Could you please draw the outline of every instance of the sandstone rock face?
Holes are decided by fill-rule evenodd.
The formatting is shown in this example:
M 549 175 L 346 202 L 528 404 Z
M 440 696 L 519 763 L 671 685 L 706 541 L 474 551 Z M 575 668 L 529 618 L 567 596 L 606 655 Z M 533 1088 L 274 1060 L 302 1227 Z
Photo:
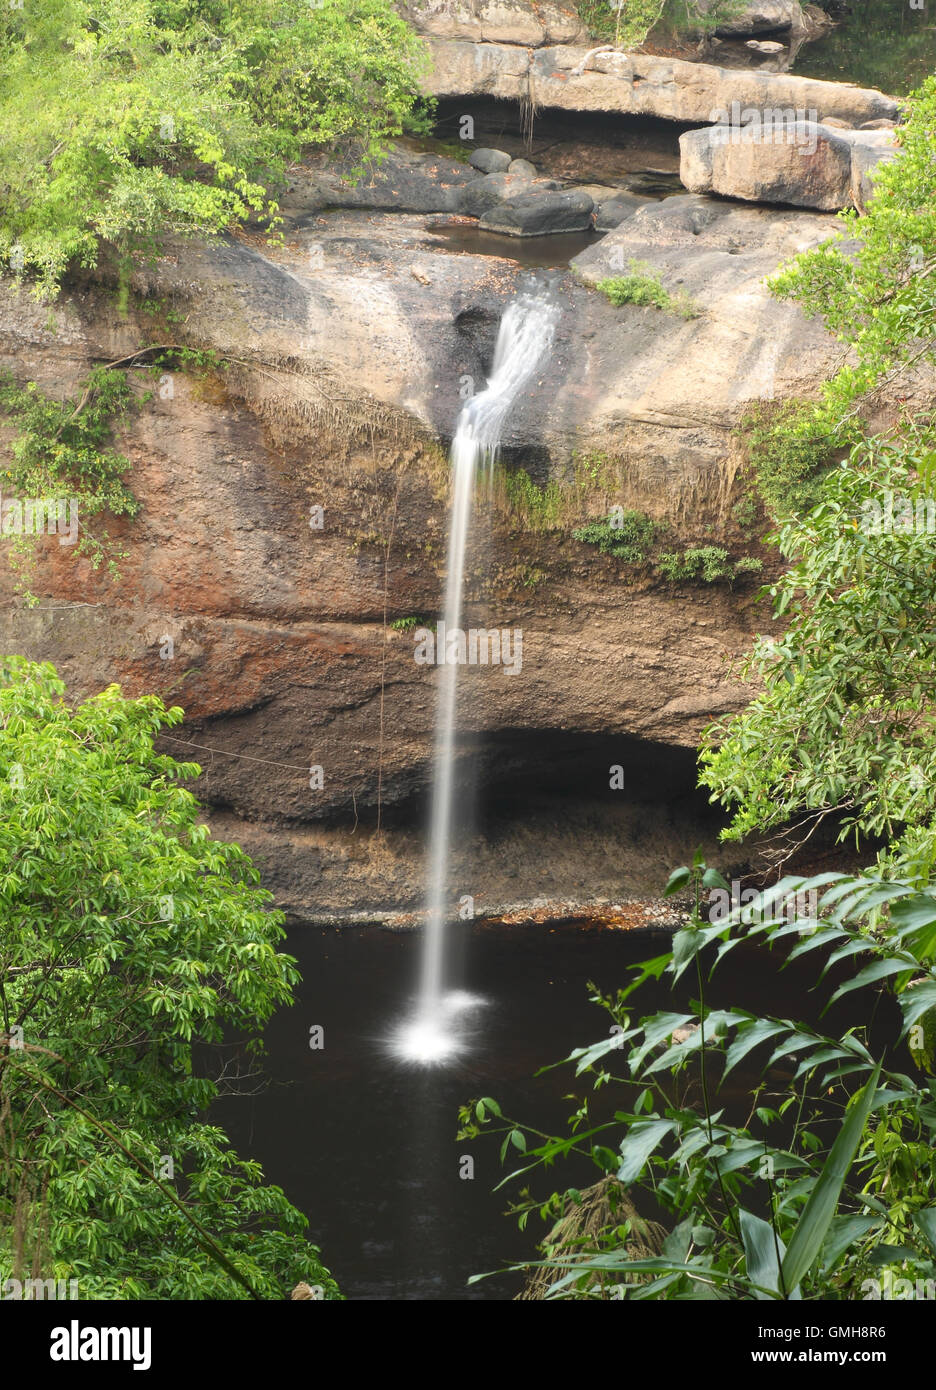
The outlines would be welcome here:
M 565 192 L 529 193 L 500 203 L 480 219 L 479 226 L 483 229 L 520 237 L 538 236 L 585 230 L 591 226 L 594 203 L 591 197 L 582 191 Z
M 715 31 L 718 35 L 727 37 L 804 28 L 803 12 L 799 0 L 749 0 L 730 17 L 718 25 Z M 710 7 L 702 4 L 703 11 Z
M 406 18 L 419 32 L 437 38 L 520 45 L 536 47 L 546 44 L 583 42 L 588 39 L 586 28 L 571 5 L 567 7 L 541 0 L 534 5 L 522 3 L 518 0 L 412 0 L 400 7 Z
M 653 116 L 689 124 L 717 121 L 717 112 L 738 101 L 742 107 L 815 112 L 815 120 L 834 115 L 854 126 L 870 120 L 898 118 L 897 101 L 875 90 L 777 73 L 738 70 L 645 55 L 596 54 L 582 73 L 576 71 L 589 50 L 582 47 L 554 46 L 532 49 L 512 45 L 428 39 L 434 67 L 424 82 L 426 93 L 441 97 L 485 96 L 533 102 L 538 106 L 566 110 Z
M 680 138 L 681 161 L 680 177 L 685 187 L 695 192 L 711 192 L 746 201 L 768 202 L 833 211 L 849 206 L 857 198 L 861 206 L 871 187 L 869 172 L 881 159 L 896 154 L 891 133 L 885 130 L 847 130 L 798 121 L 776 126 L 755 121 L 744 127 L 720 125 L 684 133 Z
M 423 355 L 408 364 L 417 385 L 432 396 L 441 376 L 456 401 L 459 368 L 484 369 L 451 325 L 456 282 L 472 309 L 497 312 L 516 287 L 514 273 L 489 286 L 477 257 L 450 257 L 458 278 L 428 291 L 401 273 L 390 294 L 374 300 L 379 277 L 355 270 L 352 255 L 333 266 L 330 287 L 309 295 L 312 278 L 298 261 L 275 266 L 237 245 L 180 251 L 174 265 L 163 267 L 162 290 L 190 291 L 226 351 L 261 354 L 247 405 L 237 370 L 206 382 L 173 373 L 173 396 L 143 406 L 119 441 L 133 463 L 132 485 L 143 505 L 137 520 L 112 526 L 128 550 L 117 586 L 58 548 L 42 548 L 33 585 L 41 601 L 33 610 L 14 603 L 5 556 L 0 571 L 0 648 L 55 662 L 75 699 L 118 681 L 129 695 L 153 690 L 188 713 L 163 750 L 206 769 L 195 790 L 212 808 L 211 827 L 254 852 L 280 903 L 299 918 L 349 918 L 418 907 L 422 894 L 422 838 L 403 813 L 425 797 L 431 765 L 438 670 L 415 664 L 412 634 L 389 627 L 396 619 L 439 612 L 447 512 L 446 470 L 437 450 L 407 414 L 370 407 L 370 419 L 328 418 L 347 398 L 365 402 L 366 363 L 343 369 L 357 288 L 362 312 L 400 324 L 424 294 L 436 307 L 407 330 Z M 522 799 L 523 762 L 512 749 L 516 730 L 533 731 L 541 766 L 575 754 L 573 739 L 612 730 L 627 759 L 628 737 L 690 745 L 702 722 L 746 697 L 724 663 L 747 645 L 755 618 L 750 593 L 659 591 L 655 584 L 620 585 L 614 564 L 574 542 L 508 532 L 495 515 L 492 546 L 471 559 L 466 623 L 523 630 L 523 671 L 512 678 L 498 668 L 471 669 L 462 689 L 459 778 L 469 766 Z M 487 828 L 483 842 L 460 836 L 457 862 L 479 911 L 531 896 L 617 892 L 624 873 L 635 891 L 651 891 L 702 835 L 699 819 L 691 835 L 674 811 L 639 807 L 659 796 L 648 768 L 624 805 L 588 814 L 547 802 Z M 3 287 L 4 352 L 16 351 L 18 368 L 50 390 L 73 389 L 94 362 L 114 360 L 140 343 L 145 324 L 115 321 L 111 299 L 90 287 L 58 304 L 52 333 L 43 309 Z M 608 786 L 607 757 L 584 768 L 580 753 L 572 771 L 553 782 L 599 798 Z M 333 358 L 333 369 L 308 377 L 312 335 Z M 358 256 L 375 233 L 362 213 L 349 213 L 335 234 L 360 222 Z M 319 414 L 283 413 L 298 385 Z M 427 337 L 433 317 L 452 334 L 442 350 Z M 528 430 L 545 393 L 536 383 L 528 393 Z M 312 765 L 324 768 L 324 788 L 309 788 Z M 323 529 L 310 528 L 310 510 L 324 507 Z M 524 576 L 535 564 L 543 577 L 532 590 Z M 394 392 L 409 394 L 401 362 Z
M 205 377 L 171 372 L 173 390 L 140 405 L 115 442 L 129 456 L 141 515 L 109 524 L 128 552 L 118 584 L 54 542 L 38 552 L 33 609 L 16 602 L 6 562 L 0 563 L 0 649 L 55 662 L 75 699 L 117 680 L 129 695 L 153 690 L 188 715 L 163 748 L 206 769 L 195 790 L 211 807 L 216 832 L 241 841 L 258 859 L 281 902 L 299 917 L 352 918 L 419 906 L 424 841 L 417 826 L 430 775 L 438 669 L 415 663 L 413 634 L 393 622 L 438 615 L 443 579 L 449 480 L 445 451 L 468 379 L 479 389 L 489 371 L 499 318 L 525 279 L 516 262 L 450 252 L 420 214 L 336 206 L 311 168 L 284 201 L 284 245 L 260 251 L 249 237 L 170 245 L 156 267 L 135 277 L 133 303 L 160 301 L 175 314 L 161 332 L 147 316 L 120 317 L 107 279 L 76 282 L 50 312 L 9 281 L 0 281 L 0 365 L 54 393 L 73 392 L 89 370 L 159 340 L 215 349 L 230 365 Z M 459 763 L 516 810 L 488 820 L 485 838 L 460 840 L 458 866 L 480 910 L 522 897 L 618 891 L 622 868 L 657 876 L 709 835 L 697 813 L 691 824 L 660 804 L 666 758 L 682 757 L 685 788 L 700 728 L 750 697 L 731 667 L 765 617 L 751 584 L 679 590 L 627 569 L 568 536 L 528 528 L 494 499 L 489 544 L 469 557 L 465 625 L 523 630 L 523 671 L 474 667 L 461 692 Z M 731 431 L 749 400 L 810 393 L 839 359 L 839 347 L 792 306 L 771 300 L 762 282 L 783 260 L 834 232 L 834 219 L 819 213 L 768 210 L 688 194 L 643 206 L 554 280 L 562 312 L 552 355 L 524 391 L 506 425 L 505 460 L 540 477 L 568 478 L 574 455 L 600 450 L 615 462 L 614 492 L 589 494 L 582 520 L 618 501 L 668 523 L 675 543 L 707 543 L 731 529 L 732 482 L 740 459 Z M 704 311 L 690 323 L 650 308 L 615 308 L 589 286 L 626 268 L 630 258 L 648 262 L 670 289 L 687 289 Z M 607 791 L 609 736 L 630 776 L 627 805 Z M 438 202 L 456 171 L 441 163 L 434 196 L 423 164 L 420 201 Z M 566 786 L 594 799 L 601 813 L 548 799 Z M 535 766 L 541 779 L 530 815 L 527 779 Z M 154 385 L 143 369 L 131 373 L 140 397 Z M 322 767 L 325 785 L 310 786 L 310 767 Z
M 291 214 L 310 214 L 326 208 L 351 208 L 393 212 L 438 213 L 457 211 L 462 190 L 469 185 L 476 185 L 483 177 L 475 167 L 442 156 L 414 151 L 401 147 L 390 152 L 386 160 L 369 176 L 355 184 L 349 181 L 350 166 L 306 169 L 293 176 L 289 196 Z
M 897 157 L 899 151 L 894 148 L 881 149 L 861 144 L 852 147 L 851 163 L 850 199 L 859 210 L 864 210 L 874 191 L 874 177 L 881 164 Z
M 587 42 L 588 32 L 572 5 L 564 6 L 548 2 L 525 3 L 521 0 L 409 0 L 400 9 L 417 31 L 435 38 L 541 47 L 549 44 Z M 718 35 L 732 37 L 802 28 L 804 23 L 800 0 L 746 0 L 714 30 Z M 704 11 L 710 7 L 706 0 L 700 0 L 699 8 Z

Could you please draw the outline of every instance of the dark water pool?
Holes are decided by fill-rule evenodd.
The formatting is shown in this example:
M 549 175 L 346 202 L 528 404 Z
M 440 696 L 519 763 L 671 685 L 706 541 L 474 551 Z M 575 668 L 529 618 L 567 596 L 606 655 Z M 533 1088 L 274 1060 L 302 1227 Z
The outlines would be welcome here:
M 861 86 L 878 88 L 895 95 L 905 95 L 936 70 L 936 2 L 929 0 L 925 10 L 912 9 L 907 0 L 851 0 L 839 15 L 839 23 L 828 35 L 803 45 L 794 63 L 793 70 L 797 75 L 853 83 Z
M 280 1012 L 267 1031 L 269 1088 L 254 1096 L 219 1101 L 212 1115 L 227 1128 L 240 1153 L 260 1159 L 266 1172 L 310 1218 L 310 1231 L 349 1300 L 509 1300 L 520 1287 L 516 1276 L 501 1276 L 467 1288 L 468 1276 L 529 1257 L 544 1229 L 534 1217 L 525 1236 L 505 1212 L 506 1195 L 492 1190 L 503 1175 L 495 1142 L 455 1143 L 458 1104 L 485 1094 L 497 1098 L 506 1113 L 550 1131 L 576 1108 L 565 1096 L 586 1090 L 565 1067 L 534 1080 L 536 1070 L 567 1055 L 572 1048 L 606 1036 L 610 1019 L 588 1000 L 590 979 L 609 993 L 629 978 L 628 967 L 668 949 L 669 935 L 644 931 L 623 932 L 581 925 L 505 927 L 476 924 L 463 928 L 463 987 L 488 999 L 477 1044 L 461 1064 L 444 1070 L 414 1071 L 387 1056 L 382 1043 L 389 1027 L 400 1018 L 417 975 L 419 936 L 374 929 L 296 929 L 285 947 L 298 958 L 303 977 L 294 1007 Z M 734 952 L 715 976 L 711 1001 L 798 1017 L 816 973 L 780 971 L 769 955 Z M 589 1166 L 537 1178 L 534 1190 L 545 1196 L 554 1186 L 593 1182 L 598 1172 Z M 641 997 L 647 1013 L 673 1000 L 666 986 L 652 986 Z M 309 1049 L 310 1027 L 324 1027 L 324 1048 Z M 463 1154 L 474 1156 L 474 1179 L 458 1176 Z M 739 1104 L 748 1104 L 747 1081 L 739 1074 L 734 1087 Z M 830 1032 L 837 1026 L 834 1012 L 823 1021 Z
M 437 223 L 428 229 L 435 238 L 440 238 L 446 251 L 507 258 L 529 268 L 559 268 L 567 266 L 571 260 L 600 238 L 600 234 L 590 230 L 574 233 L 527 237 L 514 237 L 481 230 L 476 225 L 459 223 Z

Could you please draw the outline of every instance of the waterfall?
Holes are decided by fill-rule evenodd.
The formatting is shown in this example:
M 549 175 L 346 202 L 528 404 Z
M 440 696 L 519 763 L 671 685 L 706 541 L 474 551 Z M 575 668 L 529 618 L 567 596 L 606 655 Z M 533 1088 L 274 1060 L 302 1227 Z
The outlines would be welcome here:
M 484 391 L 468 400 L 458 418 L 451 449 L 453 496 L 449 527 L 444 605 L 444 632 L 449 635 L 460 630 L 466 552 L 476 479 L 482 470 L 491 478 L 506 416 L 513 402 L 549 352 L 561 310 L 543 286 L 522 292 L 505 312 L 500 322 L 491 375 Z M 462 991 L 451 991 L 445 968 L 446 922 L 449 904 L 449 861 L 454 793 L 455 744 L 459 664 L 456 651 L 435 656 L 442 663 L 436 710 L 434 769 L 429 826 L 429 847 L 426 903 L 427 913 L 417 1005 L 414 1017 L 397 1033 L 395 1050 L 410 1060 L 429 1064 L 443 1060 L 458 1049 L 455 1016 L 474 1001 Z

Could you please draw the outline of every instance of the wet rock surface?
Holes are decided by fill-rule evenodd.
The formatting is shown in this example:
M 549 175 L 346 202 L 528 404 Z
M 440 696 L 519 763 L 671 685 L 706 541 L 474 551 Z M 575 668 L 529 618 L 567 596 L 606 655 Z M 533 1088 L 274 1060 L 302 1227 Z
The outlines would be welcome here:
M 480 218 L 480 228 L 519 237 L 536 236 L 584 230 L 591 226 L 594 204 L 590 195 L 581 191 L 561 192 L 532 192 L 504 200 Z

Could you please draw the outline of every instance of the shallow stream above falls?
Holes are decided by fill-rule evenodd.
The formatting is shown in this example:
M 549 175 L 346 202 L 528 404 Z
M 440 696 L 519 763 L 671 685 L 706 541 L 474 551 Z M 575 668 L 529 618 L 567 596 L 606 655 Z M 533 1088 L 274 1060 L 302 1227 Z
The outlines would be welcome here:
M 490 256 L 511 260 L 526 268 L 565 268 L 572 259 L 600 239 L 601 234 L 592 230 L 562 234 L 525 237 L 514 237 L 481 230 L 473 221 L 439 221 L 427 226 L 433 238 L 443 241 L 445 251 Z
M 608 1034 L 610 1017 L 589 1002 L 589 980 L 607 994 L 628 981 L 631 966 L 668 950 L 670 933 L 658 930 L 619 931 L 571 921 L 533 927 L 478 924 L 463 927 L 464 988 L 488 1001 L 477 1013 L 478 1035 L 462 1061 L 443 1068 L 410 1068 L 388 1056 L 385 1041 L 416 981 L 420 934 L 372 929 L 295 929 L 283 947 L 298 959 L 303 978 L 294 1008 L 279 1011 L 267 1031 L 269 1087 L 254 1095 L 218 1101 L 212 1112 L 242 1156 L 261 1160 L 268 1180 L 279 1185 L 310 1218 L 309 1234 L 349 1300 L 506 1300 L 520 1291 L 520 1276 L 502 1275 L 468 1286 L 468 1277 L 535 1256 L 533 1245 L 546 1231 L 534 1216 L 525 1235 L 505 1212 L 518 1187 L 492 1191 L 508 1171 L 498 1161 L 500 1138 L 456 1143 L 458 1105 L 490 1094 L 509 1117 L 558 1133 L 575 1107 L 566 1096 L 587 1094 L 583 1078 L 576 1083 L 571 1068 L 558 1068 L 535 1079 L 535 1071 Z M 785 1016 L 820 1012 L 806 993 L 820 970 L 810 962 L 780 973 L 777 961 L 761 952 L 737 950 L 720 967 L 711 986 L 710 1003 Z M 598 1172 L 588 1162 L 531 1175 L 534 1194 L 596 1181 Z M 752 1077 L 739 1066 L 726 1093 L 741 1123 L 749 1112 Z M 641 1013 L 673 1006 L 667 986 L 650 985 L 637 996 Z M 599 1094 L 610 1110 L 622 1104 L 621 1088 L 608 1087 Z M 459 1178 L 462 1155 L 475 1157 L 474 1178 Z M 835 1007 L 822 1019 L 822 1030 L 834 1035 L 839 1022 Z M 323 1048 L 309 1048 L 310 1028 L 324 1028 Z M 877 1008 L 878 1026 L 896 1032 L 882 1007 Z M 679 991 L 680 1007 L 694 994 L 694 982 Z

